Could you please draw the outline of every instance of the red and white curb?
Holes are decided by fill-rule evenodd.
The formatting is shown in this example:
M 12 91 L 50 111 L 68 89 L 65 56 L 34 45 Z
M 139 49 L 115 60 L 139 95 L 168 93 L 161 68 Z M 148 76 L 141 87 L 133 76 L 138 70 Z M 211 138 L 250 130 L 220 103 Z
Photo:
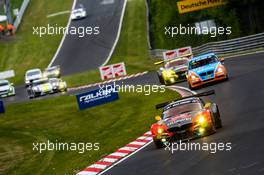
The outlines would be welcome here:
M 85 89 L 92 87 L 93 87 L 106 84 L 111 83 L 116 81 L 127 80 L 125 79 L 135 78 L 141 76 L 142 76 L 148 73 L 148 71 L 144 71 L 146 72 L 142 72 L 140 73 L 134 74 L 127 76 L 122 77 L 108 80 L 108 81 L 101 82 L 92 84 L 85 85 L 77 87 L 72 88 L 68 88 L 69 91 L 73 91 Z
M 79 175 L 96 175 L 101 174 L 113 167 L 119 163 L 123 161 L 142 149 L 148 145 L 152 142 L 152 136 L 150 131 L 148 132 L 147 132 L 140 137 L 135 140 L 136 141 L 131 142 L 125 146 L 117 150 L 113 153 L 107 156 L 106 156 L 95 163 L 87 167 L 83 170 L 80 172 L 76 174 Z

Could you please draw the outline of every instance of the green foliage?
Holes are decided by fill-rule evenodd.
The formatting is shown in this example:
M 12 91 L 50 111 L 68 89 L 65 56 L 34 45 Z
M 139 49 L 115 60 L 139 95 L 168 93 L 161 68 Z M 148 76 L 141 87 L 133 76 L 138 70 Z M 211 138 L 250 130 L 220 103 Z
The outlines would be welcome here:
M 254 33 L 260 32 L 260 30 L 255 30 L 256 27 L 249 31 L 246 31 L 244 28 L 246 27 L 251 28 L 243 23 L 245 17 L 241 18 L 244 15 L 239 11 L 240 7 L 238 7 L 234 4 L 239 4 L 239 2 L 233 2 L 227 5 L 191 12 L 192 13 L 179 14 L 177 7 L 177 0 L 150 0 L 151 30 L 151 34 L 152 44 L 154 48 L 171 49 L 190 45 L 194 47 L 209 42 L 230 39 Z M 218 35 L 215 37 L 210 37 L 210 35 L 179 35 L 172 37 L 165 34 L 165 26 L 178 27 L 181 25 L 184 26 L 195 27 L 193 23 L 211 19 L 215 20 L 217 27 L 232 27 L 230 35 Z M 247 5 L 257 1 L 242 1 Z

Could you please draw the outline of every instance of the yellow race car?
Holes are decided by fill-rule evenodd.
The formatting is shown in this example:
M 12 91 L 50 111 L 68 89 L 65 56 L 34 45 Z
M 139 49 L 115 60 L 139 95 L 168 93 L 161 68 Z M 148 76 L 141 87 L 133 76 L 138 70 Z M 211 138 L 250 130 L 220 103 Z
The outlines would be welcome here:
M 181 57 L 179 58 L 173 59 L 157 62 L 155 63 L 156 65 L 164 63 L 164 66 L 159 68 L 159 69 L 157 72 L 159 79 L 161 84 L 169 85 L 186 80 L 186 73 L 188 69 L 188 63 L 189 59 L 186 57 Z

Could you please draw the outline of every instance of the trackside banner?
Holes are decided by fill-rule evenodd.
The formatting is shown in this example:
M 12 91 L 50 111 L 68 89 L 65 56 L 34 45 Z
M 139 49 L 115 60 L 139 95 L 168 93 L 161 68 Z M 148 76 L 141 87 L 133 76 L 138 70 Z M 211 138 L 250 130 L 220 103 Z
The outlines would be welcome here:
M 113 85 L 109 85 L 101 88 L 81 94 L 76 95 L 77 100 L 78 104 L 80 110 L 83 110 L 89 108 L 107 103 L 112 102 L 119 99 L 118 93 L 115 89 Z
M 181 0 L 183 1 L 178 1 L 177 4 L 179 13 L 185 13 L 190 12 L 207 8 L 216 7 L 216 6 L 225 5 L 227 2 L 227 0 Z

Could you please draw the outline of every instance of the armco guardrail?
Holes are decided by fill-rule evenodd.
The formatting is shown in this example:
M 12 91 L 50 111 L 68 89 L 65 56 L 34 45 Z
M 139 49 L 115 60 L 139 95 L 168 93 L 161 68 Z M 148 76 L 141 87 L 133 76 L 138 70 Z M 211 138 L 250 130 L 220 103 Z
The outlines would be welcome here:
M 199 55 L 208 53 L 213 52 L 217 54 L 218 55 L 230 54 L 238 52 L 244 52 L 255 49 L 264 48 L 264 33 L 260 33 L 258 34 L 252 35 L 244 37 L 233 39 L 222 41 L 206 43 L 206 44 L 196 47 L 192 48 L 194 55 Z M 156 50 L 151 50 L 150 53 L 152 57 L 162 57 L 162 52 L 166 50 L 163 49 L 154 49 Z
M 31 0 L 24 0 L 19 10 L 18 16 L 17 16 L 15 21 L 13 25 L 14 25 L 15 31 L 17 30 L 19 25 L 20 25 L 22 18 L 26 9 L 27 8 L 30 1 Z

